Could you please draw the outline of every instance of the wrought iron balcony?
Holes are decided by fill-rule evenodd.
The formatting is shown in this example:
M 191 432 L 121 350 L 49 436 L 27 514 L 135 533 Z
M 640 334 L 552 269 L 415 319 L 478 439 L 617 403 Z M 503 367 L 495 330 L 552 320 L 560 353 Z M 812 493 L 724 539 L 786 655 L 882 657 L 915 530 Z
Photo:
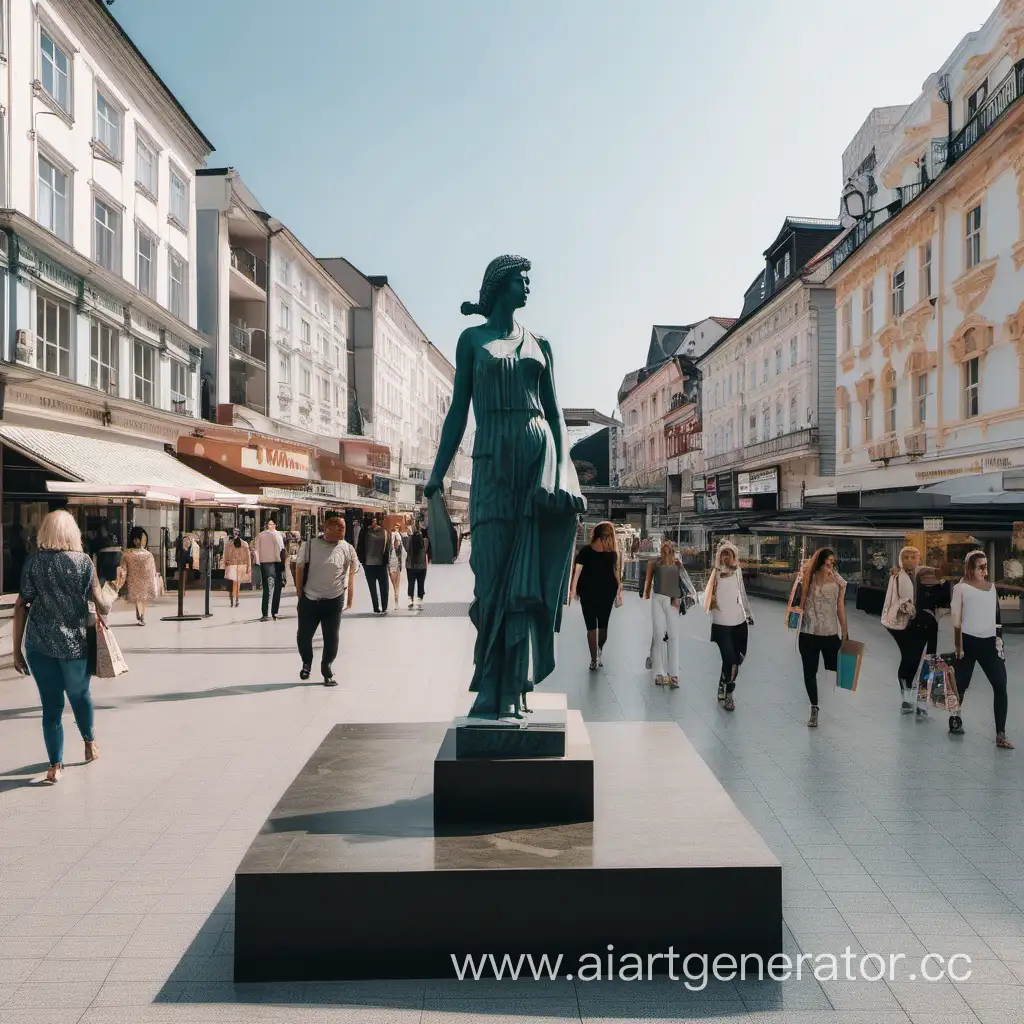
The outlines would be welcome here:
M 771 455 L 779 454 L 818 444 L 818 428 L 812 427 L 785 434 L 720 455 L 705 459 L 706 471 L 713 471 L 735 465 L 739 465 Z
M 241 247 L 231 247 L 231 266 L 258 286 L 265 291 L 267 286 L 267 263 L 251 252 Z
M 995 123 L 1020 96 L 1024 90 L 1024 61 L 1019 61 L 993 92 L 985 103 L 952 139 L 950 146 L 950 162 L 953 163 L 964 155 Z

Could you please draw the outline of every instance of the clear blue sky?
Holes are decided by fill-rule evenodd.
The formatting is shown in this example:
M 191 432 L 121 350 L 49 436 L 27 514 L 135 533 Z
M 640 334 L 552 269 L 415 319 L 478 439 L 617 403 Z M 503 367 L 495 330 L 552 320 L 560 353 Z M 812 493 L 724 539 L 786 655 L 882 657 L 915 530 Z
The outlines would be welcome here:
M 724 4 L 699 0 L 362 0 L 116 0 L 112 11 L 216 147 L 209 164 L 235 166 L 266 209 L 289 226 L 315 254 L 345 256 L 367 274 L 386 274 L 421 327 L 451 359 L 459 332 L 470 322 L 458 313 L 461 301 L 476 298 L 484 265 L 498 253 L 519 253 L 533 260 L 532 293 L 521 321 L 553 342 L 561 403 L 612 410 L 622 374 L 644 362 L 651 325 L 738 314 L 742 296 L 785 215 L 837 216 L 843 150 L 873 106 L 909 102 L 965 34 L 981 26 L 996 0 L 930 0 L 924 5 L 882 0 L 734 0 Z

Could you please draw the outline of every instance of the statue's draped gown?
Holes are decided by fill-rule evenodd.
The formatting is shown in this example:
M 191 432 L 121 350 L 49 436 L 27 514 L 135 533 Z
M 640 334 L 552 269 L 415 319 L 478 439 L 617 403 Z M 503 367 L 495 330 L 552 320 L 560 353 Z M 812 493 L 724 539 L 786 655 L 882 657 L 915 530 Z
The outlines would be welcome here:
M 540 388 L 543 375 L 552 373 L 551 349 L 546 340 L 524 332 L 522 341 L 512 353 L 498 357 L 481 346 L 474 360 L 473 407 L 476 424 L 470 506 L 472 547 L 470 563 L 475 575 L 474 601 L 469 615 L 477 629 L 474 676 L 470 689 L 478 693 L 473 715 L 502 715 L 554 669 L 554 633 L 558 630 L 567 589 L 577 523 L 575 510 L 546 507 L 536 499 L 541 491 L 555 492 L 559 478 L 563 488 L 579 491 L 568 452 L 562 453 L 562 474 L 560 479 L 554 438 L 543 409 Z

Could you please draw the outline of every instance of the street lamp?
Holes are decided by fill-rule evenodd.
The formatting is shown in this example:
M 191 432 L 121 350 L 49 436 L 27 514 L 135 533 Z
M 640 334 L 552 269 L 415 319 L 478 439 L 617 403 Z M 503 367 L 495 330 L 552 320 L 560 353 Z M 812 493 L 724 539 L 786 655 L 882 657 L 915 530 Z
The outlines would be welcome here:
M 862 220 L 868 213 L 866 196 L 850 178 L 842 194 L 842 202 L 848 216 L 857 221 Z

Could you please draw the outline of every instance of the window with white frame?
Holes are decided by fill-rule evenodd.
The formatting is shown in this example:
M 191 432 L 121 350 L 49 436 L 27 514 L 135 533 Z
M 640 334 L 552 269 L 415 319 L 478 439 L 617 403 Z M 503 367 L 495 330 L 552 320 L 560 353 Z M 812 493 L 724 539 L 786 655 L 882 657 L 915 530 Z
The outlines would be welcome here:
M 112 394 L 117 392 L 117 382 L 119 335 L 117 330 L 94 318 L 91 323 L 90 356 L 90 386 L 103 392 Z
M 966 266 L 968 270 L 978 265 L 981 261 L 982 209 L 980 204 L 966 214 L 965 223 L 965 239 L 966 247 L 965 258 Z
M 279 383 L 286 385 L 291 385 L 291 359 L 285 356 L 281 356 L 279 363 Z
M 137 129 L 136 134 L 136 184 L 155 199 L 158 194 L 158 180 L 159 156 L 157 148 Z
M 862 294 L 862 344 L 868 342 L 872 337 L 874 333 L 874 323 L 873 312 L 874 292 L 873 285 L 864 288 Z
M 300 376 L 300 394 L 306 397 L 312 397 L 312 376 L 311 371 L 307 366 L 302 366 Z
M 170 185 L 169 192 L 170 196 L 169 209 L 170 216 L 183 230 L 187 231 L 190 223 L 189 210 L 189 185 L 185 175 L 172 165 L 170 169 Z
M 969 120 L 975 116 L 988 99 L 988 85 L 987 80 L 966 97 L 965 106 L 965 120 Z
M 794 367 L 797 363 L 798 359 L 798 337 L 792 337 L 790 344 L 790 367 Z
M 897 413 L 898 387 L 895 380 L 889 380 L 886 384 L 885 395 L 886 399 L 885 420 L 885 430 L 889 433 L 894 433 L 897 429 Z
M 121 214 L 111 205 L 99 198 L 94 198 L 94 262 L 116 273 L 120 273 L 121 242 Z
M 41 83 L 44 90 L 60 109 L 70 115 L 72 111 L 71 102 L 71 61 L 69 57 L 53 39 L 46 29 L 40 28 Z
M 798 405 L 796 396 L 792 396 L 790 399 L 789 408 L 789 429 L 791 433 L 797 431 L 798 417 L 798 412 L 797 414 Z
M 933 289 L 932 270 L 932 241 L 928 240 L 919 248 L 920 290 L 920 300 L 931 298 Z
M 326 360 L 329 354 L 329 350 L 327 336 L 321 332 L 318 331 L 318 349 L 321 356 Z
M 756 415 L 751 415 L 749 418 L 749 425 L 751 442 L 753 443 L 757 441 L 757 422 Z
M 841 346 L 841 351 L 845 352 L 851 349 L 853 342 L 853 303 L 852 299 L 848 299 L 842 307 Z
M 169 250 L 168 255 L 169 278 L 168 297 L 168 308 L 172 314 L 181 320 L 187 322 L 189 314 L 188 287 L 188 264 L 182 257 L 173 250 Z
M 136 225 L 136 285 L 139 290 L 152 298 L 156 298 L 156 289 L 159 243 L 155 236 L 140 225 Z
M 980 365 L 980 357 L 975 357 L 964 362 L 963 366 L 964 382 L 964 419 L 978 416 L 980 411 L 980 379 L 979 375 Z
M 905 269 L 903 264 L 899 264 L 893 272 L 891 286 L 891 303 L 892 319 L 897 319 L 905 313 Z
M 916 426 L 923 427 L 927 424 L 927 403 L 929 380 L 928 372 L 924 372 L 914 375 L 914 421 Z
M 311 346 L 311 325 L 307 320 L 303 319 L 300 322 L 300 340 L 303 345 L 308 347 Z
M 862 440 L 866 442 L 873 438 L 873 418 L 874 396 L 874 381 L 869 381 L 865 384 L 862 402 Z
M 39 223 L 65 241 L 71 242 L 71 184 L 69 175 L 43 156 L 38 157 L 38 205 L 37 216 Z
M 331 387 L 329 378 L 322 376 L 318 376 L 318 397 L 321 404 L 330 404 L 330 399 Z
M 136 401 L 149 405 L 154 405 L 156 370 L 156 350 L 151 346 L 137 339 L 132 345 L 133 397 Z
M 291 327 L 290 319 L 291 313 L 289 305 L 282 301 L 279 308 L 279 326 L 281 330 L 290 333 Z
M 170 359 L 170 395 L 173 411 L 183 411 L 187 409 L 191 394 L 191 371 L 188 365 L 176 359 Z
M 784 278 L 788 278 L 791 271 L 791 260 L 790 253 L 787 251 L 784 256 L 783 273 Z
M 36 367 L 45 372 L 67 378 L 71 376 L 71 310 L 69 305 L 52 299 L 44 295 L 37 294 L 36 313 Z
M 96 139 L 113 159 L 120 160 L 122 155 L 123 115 L 119 107 L 115 106 L 101 91 L 97 90 L 96 95 L 95 128 Z

